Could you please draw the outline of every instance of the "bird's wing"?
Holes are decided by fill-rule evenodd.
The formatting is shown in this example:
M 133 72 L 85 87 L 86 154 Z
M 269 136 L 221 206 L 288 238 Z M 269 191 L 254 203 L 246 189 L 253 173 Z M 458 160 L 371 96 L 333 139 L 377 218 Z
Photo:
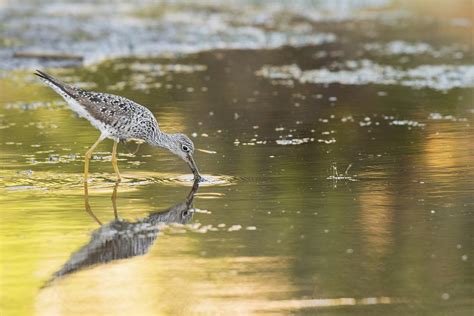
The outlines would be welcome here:
M 121 120 L 132 115 L 139 108 L 145 108 L 134 102 L 126 98 L 110 94 L 87 91 L 67 84 L 52 76 L 41 71 L 37 70 L 35 74 L 41 78 L 45 83 L 69 102 L 76 102 L 91 116 L 95 119 L 106 124 L 111 125 L 115 124 Z M 142 110 L 142 112 L 146 112 L 148 110 Z
M 107 124 L 112 125 L 124 119 L 132 117 L 136 109 L 141 106 L 134 102 L 126 98 L 115 95 L 102 93 L 93 92 L 82 90 L 80 90 L 76 99 L 79 104 L 86 109 L 91 116 Z
M 82 90 L 78 99 L 78 103 L 95 119 L 119 131 L 118 138 L 126 140 L 135 139 L 142 140 L 149 143 L 159 129 L 158 122 L 150 110 L 126 98 L 114 95 L 102 93 L 92 92 Z

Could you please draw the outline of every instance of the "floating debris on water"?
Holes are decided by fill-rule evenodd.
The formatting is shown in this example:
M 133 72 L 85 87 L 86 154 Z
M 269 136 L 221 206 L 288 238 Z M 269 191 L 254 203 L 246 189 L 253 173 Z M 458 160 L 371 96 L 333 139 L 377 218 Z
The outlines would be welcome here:
M 445 46 L 438 49 L 427 43 L 423 42 L 410 42 L 397 40 L 386 43 L 368 43 L 364 45 L 364 49 L 368 51 L 373 51 L 379 54 L 386 55 L 416 55 L 425 54 L 430 55 L 437 58 L 446 56 L 450 55 L 458 59 L 461 53 L 461 58 L 463 53 L 467 48 L 459 45 L 453 46 Z
M 298 47 L 310 45 L 317 45 L 334 42 L 338 38 L 332 33 L 320 33 L 309 23 L 293 23 L 291 18 L 281 19 L 283 15 L 298 18 L 303 10 L 302 6 L 289 5 L 262 4 L 256 6 L 251 4 L 239 5 L 228 3 L 220 7 L 198 2 L 193 5 L 174 3 L 154 4 L 148 1 L 137 1 L 132 5 L 123 0 L 112 3 L 93 4 L 72 2 L 52 3 L 46 2 L 40 6 L 27 3 L 19 4 L 12 2 L 2 8 L 3 26 L 5 33 L 15 38 L 11 45 L 3 45 L 0 49 L 0 69 L 29 68 L 36 67 L 39 60 L 43 65 L 53 66 L 90 65 L 106 58 L 137 56 L 166 56 L 192 53 L 215 49 L 268 49 L 289 45 Z M 24 51 L 36 51 L 55 56 L 69 56 L 72 52 L 81 58 L 42 59 L 34 58 L 15 58 L 14 53 L 20 49 Z M 314 7 L 315 15 L 321 15 L 320 9 Z
M 196 149 L 197 151 L 208 154 L 214 154 L 218 153 L 216 151 L 201 149 Z
M 318 139 L 318 142 L 327 144 L 331 144 L 336 143 L 336 139 L 334 138 L 330 138 L 332 139 Z
M 303 71 L 296 64 L 287 65 L 277 66 L 266 65 L 256 72 L 256 75 L 266 78 L 273 79 L 296 79 L 302 77 Z
M 158 225 L 159 229 L 163 231 L 163 233 L 174 234 L 181 234 L 189 232 L 202 234 L 210 232 L 216 232 L 220 231 L 235 232 L 243 230 L 243 226 L 239 224 L 234 224 L 227 228 L 227 224 L 221 223 L 216 226 L 210 224 L 204 225 L 200 223 L 188 223 L 190 224 L 173 223 L 169 224 L 161 223 Z M 244 230 L 251 231 L 256 231 L 258 227 L 254 226 L 247 226 Z M 192 208 L 191 212 L 200 212 L 197 210 Z
M 433 120 L 440 120 L 457 121 L 467 121 L 467 118 L 456 118 L 455 116 L 451 115 L 447 115 L 443 116 L 442 114 L 438 113 L 430 113 L 428 117 L 428 119 Z
M 316 140 L 313 138 L 300 138 L 302 139 L 296 138 L 292 138 L 294 139 L 284 139 L 276 140 L 276 144 L 281 145 L 298 145 L 305 144 L 310 142 L 314 142 Z
M 354 122 L 354 118 L 350 115 L 349 116 L 345 116 L 341 118 L 341 122 L 345 123 L 346 122 Z
M 208 214 L 212 214 L 212 212 L 204 209 L 199 209 L 195 208 L 194 211 L 195 213 Z
M 136 62 L 129 64 L 127 64 L 129 69 L 133 71 L 146 73 L 147 75 L 156 76 L 163 76 L 169 73 L 188 73 L 201 72 L 207 70 L 207 66 L 198 64 L 157 64 L 149 63 Z
M 258 76 L 271 79 L 278 79 L 295 80 L 301 83 L 308 83 L 325 84 L 336 83 L 350 85 L 363 85 L 367 84 L 390 85 L 401 85 L 416 88 L 429 88 L 437 90 L 449 90 L 455 88 L 465 88 L 474 87 L 474 65 L 422 65 L 412 68 L 406 69 L 398 68 L 388 65 L 381 65 L 366 59 L 356 61 L 348 61 L 337 66 L 340 70 L 332 70 L 325 68 L 310 70 L 301 70 L 297 64 L 278 66 L 265 65 L 255 73 Z
M 234 231 L 238 231 L 242 229 L 242 226 L 240 225 L 232 225 L 232 226 L 228 228 L 229 233 L 230 232 Z
M 402 126 L 419 127 L 424 127 L 425 125 L 425 124 L 417 122 L 418 121 L 410 120 L 394 120 L 389 123 L 391 125 Z

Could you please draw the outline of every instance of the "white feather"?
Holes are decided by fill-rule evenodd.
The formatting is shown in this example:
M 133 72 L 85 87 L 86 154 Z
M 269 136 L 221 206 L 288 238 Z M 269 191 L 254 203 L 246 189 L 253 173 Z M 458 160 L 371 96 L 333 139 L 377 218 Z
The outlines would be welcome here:
M 63 98 L 72 110 L 80 116 L 86 119 L 95 127 L 100 130 L 104 137 L 108 137 L 110 134 L 106 125 L 92 117 L 82 105 L 69 95 L 56 85 L 48 80 L 42 78 L 42 80 Z

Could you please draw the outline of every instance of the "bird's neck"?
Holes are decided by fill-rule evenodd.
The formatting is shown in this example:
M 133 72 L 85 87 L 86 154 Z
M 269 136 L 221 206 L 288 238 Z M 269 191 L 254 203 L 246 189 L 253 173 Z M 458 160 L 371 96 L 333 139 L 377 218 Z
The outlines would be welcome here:
M 172 135 L 167 133 L 160 130 L 156 130 L 158 131 L 154 134 L 149 143 L 154 146 L 169 149 L 172 142 Z

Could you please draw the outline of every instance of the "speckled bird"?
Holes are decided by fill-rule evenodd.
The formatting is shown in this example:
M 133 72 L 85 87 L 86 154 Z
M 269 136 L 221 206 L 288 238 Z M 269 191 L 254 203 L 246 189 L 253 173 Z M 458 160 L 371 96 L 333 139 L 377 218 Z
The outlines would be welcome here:
M 87 183 L 89 165 L 89 161 L 94 150 L 104 139 L 108 138 L 114 141 L 112 152 L 112 164 L 119 182 L 121 178 L 117 163 L 117 146 L 119 141 L 141 140 L 153 146 L 167 149 L 182 159 L 187 162 L 197 180 L 202 179 L 193 158 L 194 145 L 190 138 L 181 133 L 169 134 L 160 130 L 157 120 L 149 109 L 135 102 L 121 96 L 84 90 L 65 83 L 44 72 L 37 70 L 35 74 L 56 92 L 63 97 L 72 110 L 89 121 L 95 127 L 100 130 L 101 134 L 97 140 L 85 154 L 84 179 Z

